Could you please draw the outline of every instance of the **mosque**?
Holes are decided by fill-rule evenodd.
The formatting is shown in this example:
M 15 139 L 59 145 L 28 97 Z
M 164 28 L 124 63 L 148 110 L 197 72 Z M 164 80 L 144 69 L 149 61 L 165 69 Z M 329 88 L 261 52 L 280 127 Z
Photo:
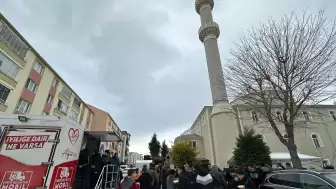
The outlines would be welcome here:
M 282 144 L 272 130 L 270 126 L 258 116 L 257 112 L 252 110 L 241 102 L 237 101 L 229 102 L 224 80 L 218 79 L 223 77 L 223 72 L 217 40 L 220 34 L 220 30 L 218 24 L 213 21 L 212 12 L 214 5 L 214 0 L 196 0 L 195 4 L 196 12 L 200 15 L 201 25 L 198 32 L 200 41 L 204 43 L 212 97 L 213 106 L 204 106 L 199 114 L 190 128 L 177 137 L 174 141 L 190 141 L 193 147 L 199 151 L 199 158 L 208 160 L 213 164 L 223 167 L 227 166 L 229 160 L 232 158 L 237 136 L 241 133 L 244 127 L 250 127 L 255 129 L 257 133 L 262 134 L 264 140 L 269 146 L 272 152 L 271 157 L 274 161 L 281 159 L 290 160 L 287 148 Z M 336 105 L 311 105 L 303 107 L 301 119 L 302 123 L 307 125 L 307 129 L 296 131 L 295 138 L 301 160 L 305 159 L 310 160 L 323 160 L 333 164 L 336 164 L 336 135 L 330 135 L 330 133 L 336 133 Z M 287 135 L 282 129 L 284 139 Z M 275 112 L 282 114 L 280 109 Z M 224 87 L 217 87 L 219 85 Z

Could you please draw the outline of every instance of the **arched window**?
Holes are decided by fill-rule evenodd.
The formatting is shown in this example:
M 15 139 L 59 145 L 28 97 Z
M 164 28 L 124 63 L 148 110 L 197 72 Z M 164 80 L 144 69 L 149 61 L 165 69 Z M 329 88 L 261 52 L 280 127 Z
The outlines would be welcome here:
M 283 120 L 283 117 L 281 111 L 277 111 L 276 114 L 278 120 L 281 121 Z
M 254 122 L 258 122 L 259 119 L 257 113 L 254 111 L 252 111 L 252 119 Z
M 320 137 L 318 134 L 315 133 L 311 135 L 311 137 L 313 141 L 314 145 L 316 148 L 320 148 L 324 146 L 323 145 Z
M 336 115 L 335 111 L 330 110 L 329 112 L 333 120 L 336 121 Z
M 310 122 L 311 120 L 311 118 L 309 112 L 305 111 L 302 112 L 304 117 L 305 121 Z

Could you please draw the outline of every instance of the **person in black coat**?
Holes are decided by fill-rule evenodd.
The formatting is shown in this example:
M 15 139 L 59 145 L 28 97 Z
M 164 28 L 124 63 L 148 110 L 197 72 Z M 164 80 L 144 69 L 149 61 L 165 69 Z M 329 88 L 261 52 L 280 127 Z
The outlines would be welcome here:
M 140 183 L 140 189 L 151 189 L 154 187 L 151 184 L 153 180 L 152 176 L 147 172 L 147 167 L 148 166 L 144 165 L 142 171 L 142 173 L 136 181 Z
M 178 181 L 179 179 L 177 189 L 191 189 L 191 182 L 187 172 L 186 171 L 184 166 L 179 166 L 178 169 Z
M 255 186 L 258 188 L 261 183 L 262 183 L 264 178 L 263 176 L 263 172 L 261 168 L 260 167 L 252 166 L 248 166 L 247 173 L 248 175 L 252 180 Z
M 90 165 L 90 159 L 89 152 L 87 148 L 85 148 L 80 152 L 78 162 L 78 166 L 76 174 L 76 179 L 75 188 L 84 189 L 89 189 L 90 187 L 90 168 L 89 163 Z
M 99 178 L 100 174 L 102 170 L 103 165 L 102 164 L 102 160 L 101 156 L 98 151 L 97 149 L 96 151 L 94 151 L 92 156 L 91 157 L 91 162 L 90 160 L 91 168 L 91 188 L 95 188 L 95 186 Z
M 234 178 L 229 184 L 229 189 L 238 189 L 239 184 L 240 185 L 242 185 L 246 188 L 244 189 L 257 189 L 253 182 L 253 181 L 246 173 L 243 169 L 238 169 L 234 172 L 236 172 L 236 176 Z
M 192 188 L 195 189 L 215 189 L 214 180 L 213 176 L 210 174 L 209 169 L 207 164 L 201 164 L 196 166 L 197 173 L 195 181 Z

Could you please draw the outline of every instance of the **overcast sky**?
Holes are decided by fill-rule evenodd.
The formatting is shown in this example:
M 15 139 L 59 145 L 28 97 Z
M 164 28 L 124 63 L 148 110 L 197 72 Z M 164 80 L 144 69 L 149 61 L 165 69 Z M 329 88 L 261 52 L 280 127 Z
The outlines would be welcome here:
M 50 64 L 86 102 L 109 112 L 122 130 L 126 130 L 132 134 L 130 150 L 143 153 L 148 152 L 148 143 L 153 132 L 158 133 L 159 140 L 172 140 L 191 125 L 204 105 L 212 105 L 203 46 L 199 40 L 197 32 L 200 25 L 200 20 L 194 8 L 194 0 L 86 0 L 1 0 L 0 10 L 7 18 Z M 220 25 L 221 35 L 219 41 L 223 65 L 230 49 L 242 33 L 252 26 L 257 26 L 267 20 L 271 16 L 278 20 L 283 14 L 295 11 L 302 12 L 305 8 L 310 12 L 317 12 L 319 8 L 325 8 L 330 19 L 335 18 L 336 8 L 336 0 L 216 0 L 213 14 L 215 21 Z

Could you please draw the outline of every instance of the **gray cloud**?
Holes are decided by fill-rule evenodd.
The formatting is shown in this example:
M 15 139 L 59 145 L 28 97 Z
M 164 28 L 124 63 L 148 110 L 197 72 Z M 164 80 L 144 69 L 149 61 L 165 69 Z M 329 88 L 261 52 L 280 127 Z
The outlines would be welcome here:
M 97 1 L 83 0 L 29 0 L 2 0 L 0 9 L 16 27 L 81 96 L 90 103 L 110 112 L 121 128 L 130 131 L 134 138 L 139 144 L 132 141 L 132 145 L 145 145 L 147 138 L 151 132 L 170 132 L 175 130 L 181 131 L 180 127 L 193 122 L 203 105 L 207 105 L 211 103 L 204 51 L 202 45 L 198 40 L 197 31 L 200 25 L 199 18 L 194 9 L 194 0 L 183 1 L 173 0 L 164 2 L 149 0 L 138 1 L 134 0 L 101 0 Z M 228 57 L 228 52 L 232 45 L 245 30 L 267 20 L 269 15 L 278 18 L 289 11 L 307 9 L 316 12 L 317 8 L 326 7 L 327 14 L 334 16 L 336 4 L 334 0 L 301 0 L 293 2 L 292 0 L 239 0 L 216 1 L 214 12 L 214 18 L 220 25 L 222 34 L 220 38 L 220 49 L 223 60 Z

